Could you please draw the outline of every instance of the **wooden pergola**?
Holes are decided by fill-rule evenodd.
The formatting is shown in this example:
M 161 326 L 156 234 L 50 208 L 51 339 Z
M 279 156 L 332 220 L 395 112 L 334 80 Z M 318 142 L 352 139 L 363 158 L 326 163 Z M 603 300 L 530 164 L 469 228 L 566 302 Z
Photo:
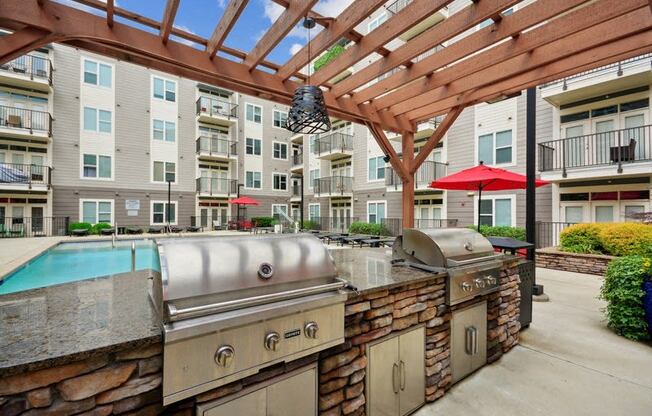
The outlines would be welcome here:
M 173 23 L 181 0 L 167 0 L 162 21 L 156 21 L 116 6 L 114 0 L 74 0 L 79 4 L 98 10 L 97 14 L 49 0 L 1 0 L 0 5 L 0 25 L 14 32 L 0 40 L 0 63 L 4 63 L 37 48 L 57 42 L 239 92 L 288 105 L 296 88 L 306 81 L 307 75 L 300 72 L 310 64 L 308 46 L 304 47 L 281 66 L 265 58 L 304 16 L 312 16 L 323 28 L 309 44 L 313 58 L 344 38 L 351 42 L 345 51 L 311 77 L 311 84 L 321 86 L 331 116 L 367 125 L 403 183 L 403 224 L 412 227 L 414 219 L 414 174 L 466 106 L 503 99 L 540 84 L 652 51 L 652 0 L 539 0 L 510 14 L 501 13 L 520 2 L 516 0 L 477 0 L 393 50 L 387 47 L 388 43 L 449 4 L 453 0 L 414 0 L 364 37 L 353 28 L 385 4 L 387 0 L 356 0 L 337 17 L 323 16 L 311 10 L 318 0 L 272 0 L 285 10 L 250 52 L 245 52 L 225 46 L 225 40 L 247 4 L 248 0 L 230 0 L 209 40 L 175 27 Z M 439 115 L 446 115 L 415 157 L 414 134 L 419 123 Z M 371 54 L 378 54 L 380 58 L 336 84 L 328 81 Z M 492 23 L 429 55 L 438 46 L 476 27 L 490 18 Z M 387 130 L 402 136 L 402 157 L 397 154 L 386 135 Z M 533 152 L 527 163 L 534 163 Z M 384 75 L 381 81 L 369 83 Z

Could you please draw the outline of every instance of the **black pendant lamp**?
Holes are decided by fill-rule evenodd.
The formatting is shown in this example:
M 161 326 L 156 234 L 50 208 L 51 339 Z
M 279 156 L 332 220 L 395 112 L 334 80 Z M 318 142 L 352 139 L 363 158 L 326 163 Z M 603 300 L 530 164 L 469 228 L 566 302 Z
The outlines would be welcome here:
M 308 75 L 308 84 L 297 88 L 294 93 L 290 110 L 288 116 L 286 128 L 293 133 L 308 134 L 323 133 L 329 131 L 331 127 L 330 119 L 328 115 L 322 90 L 317 86 L 310 85 L 310 75 Z M 310 31 L 315 25 L 315 20 L 307 16 L 303 22 L 303 26 Z M 309 63 L 310 61 L 310 37 L 309 35 L 308 50 Z

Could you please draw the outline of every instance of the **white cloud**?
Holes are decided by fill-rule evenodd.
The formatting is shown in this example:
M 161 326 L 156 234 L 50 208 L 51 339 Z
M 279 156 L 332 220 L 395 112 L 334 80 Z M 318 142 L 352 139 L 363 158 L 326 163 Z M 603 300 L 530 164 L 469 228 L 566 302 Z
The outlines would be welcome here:
M 227 0 L 217 0 L 217 4 L 219 8 L 223 9 L 225 8 L 227 4 Z
M 177 37 L 176 36 L 174 40 L 180 43 L 184 44 L 188 46 L 195 47 L 196 45 L 195 43 L 189 40 L 183 38 Z M 181 30 L 192 34 L 196 34 L 196 33 L 186 26 L 182 25 L 176 25 L 175 23 L 174 27 Z
M 283 12 L 286 9 L 276 3 L 275 3 L 270 0 L 264 0 L 264 13 L 265 17 L 269 19 L 271 23 L 274 23 Z
M 298 52 L 303 48 L 303 45 L 302 45 L 298 43 L 293 43 L 289 49 L 290 55 L 294 55 Z
M 323 0 L 315 4 L 314 11 L 328 17 L 335 17 L 339 15 L 343 10 L 354 2 L 354 0 Z

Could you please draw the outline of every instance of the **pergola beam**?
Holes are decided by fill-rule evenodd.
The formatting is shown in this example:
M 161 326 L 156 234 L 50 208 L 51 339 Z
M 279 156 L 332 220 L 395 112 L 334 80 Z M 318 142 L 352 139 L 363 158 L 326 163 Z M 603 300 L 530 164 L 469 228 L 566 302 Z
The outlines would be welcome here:
M 415 159 L 410 170 L 410 174 L 414 175 L 418 169 L 442 139 L 452 125 L 463 111 L 465 107 L 459 106 L 452 109 L 446 116 L 442 122 L 437 126 L 435 130 L 422 147 Z
M 272 25 L 270 29 L 265 33 L 245 59 L 244 63 L 250 70 L 255 68 L 272 50 L 294 27 L 306 14 L 318 0 L 294 0 L 289 3 L 289 7 L 284 11 Z
M 106 3 L 106 16 L 107 24 L 109 27 L 113 27 L 114 21 L 114 11 L 115 7 L 114 0 L 107 0 Z
M 0 45 L 0 62 L 7 62 L 15 59 L 33 50 L 46 45 L 49 43 L 58 41 L 62 37 L 37 28 L 26 27 L 11 34 L 3 36 Z
M 161 24 L 160 33 L 163 43 L 167 43 L 172 29 L 177 11 L 179 6 L 180 0 L 167 0 L 166 6 L 164 12 L 163 18 Z M 114 1 L 110 0 L 111 4 Z M 108 1 L 107 4 L 108 7 Z
M 381 149 L 385 155 L 389 157 L 389 163 L 401 178 L 401 179 L 405 181 L 410 179 L 410 173 L 403 164 L 400 157 L 398 155 L 381 127 L 375 123 L 368 122 L 366 125 L 369 130 Z
M 206 50 L 211 58 L 215 55 L 222 46 L 228 35 L 248 3 L 248 0 L 230 0 L 224 11 L 224 12 L 220 20 L 207 43 Z

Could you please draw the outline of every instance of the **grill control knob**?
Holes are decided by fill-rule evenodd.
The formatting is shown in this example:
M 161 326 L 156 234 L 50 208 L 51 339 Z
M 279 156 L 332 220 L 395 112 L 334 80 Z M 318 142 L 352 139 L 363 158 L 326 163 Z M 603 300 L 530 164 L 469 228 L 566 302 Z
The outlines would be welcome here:
M 317 337 L 318 330 L 319 328 L 317 323 L 313 321 L 309 322 L 305 325 L 304 330 L 305 335 L 307 338 L 316 339 Z
M 482 278 L 476 278 L 475 280 L 474 278 L 475 286 L 478 288 L 484 288 L 485 286 L 485 280 Z
M 280 342 L 280 337 L 278 333 L 276 332 L 270 332 L 265 336 L 264 345 L 267 350 L 272 351 L 276 351 L 278 343 Z
M 233 360 L 235 353 L 235 351 L 233 347 L 229 345 L 223 345 L 218 348 L 214 357 L 215 362 L 220 366 L 225 368 L 230 366 Z
M 496 282 L 497 281 L 495 277 L 491 276 L 486 276 L 484 279 L 485 283 L 489 285 L 494 285 Z
M 473 290 L 471 283 L 467 282 L 463 282 L 461 285 L 461 289 L 465 292 L 469 292 Z

